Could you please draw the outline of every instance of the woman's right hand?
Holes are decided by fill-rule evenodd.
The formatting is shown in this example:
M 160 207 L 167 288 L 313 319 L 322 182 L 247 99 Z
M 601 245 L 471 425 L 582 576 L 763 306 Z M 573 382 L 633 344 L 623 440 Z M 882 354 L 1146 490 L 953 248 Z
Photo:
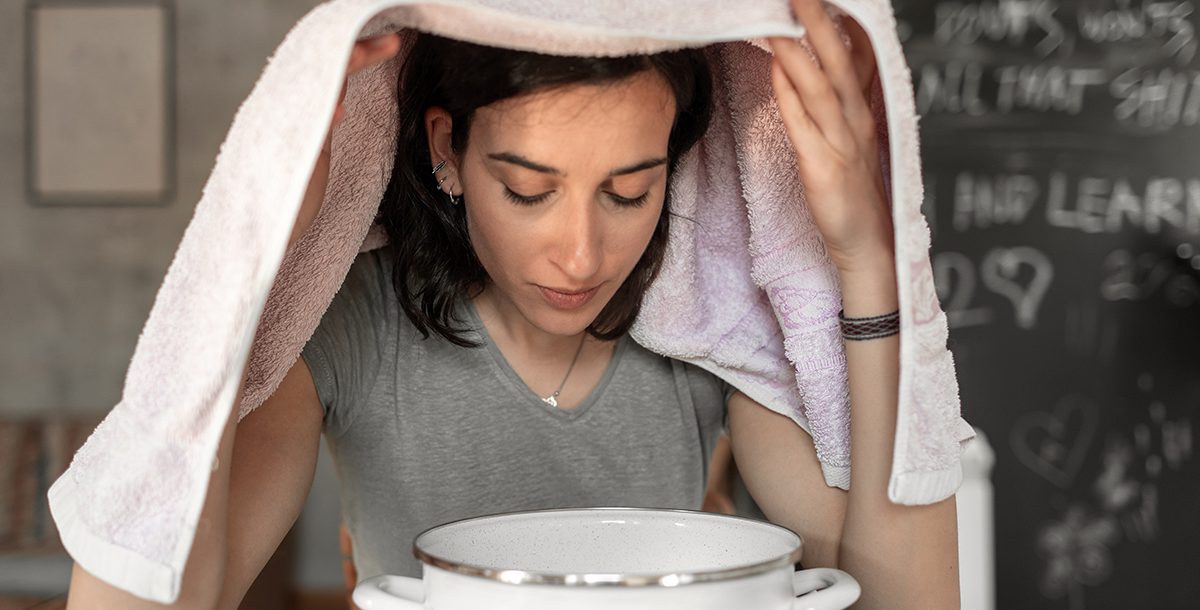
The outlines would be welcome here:
M 366 68 L 383 62 L 393 57 L 399 51 L 400 41 L 398 34 L 391 33 L 356 42 L 351 52 L 346 74 L 323 146 L 312 173 L 299 211 L 288 242 L 289 249 L 300 236 L 305 233 L 319 212 L 324 196 L 328 180 L 333 130 L 346 113 L 343 103 L 346 91 L 346 83 L 350 76 Z
M 357 41 L 354 46 L 351 53 L 348 66 L 328 133 L 325 141 L 324 152 L 329 152 L 331 148 L 332 129 L 339 123 L 345 114 L 344 101 L 347 83 L 350 76 L 366 68 L 380 63 L 394 56 L 399 51 L 399 37 L 395 32 Z

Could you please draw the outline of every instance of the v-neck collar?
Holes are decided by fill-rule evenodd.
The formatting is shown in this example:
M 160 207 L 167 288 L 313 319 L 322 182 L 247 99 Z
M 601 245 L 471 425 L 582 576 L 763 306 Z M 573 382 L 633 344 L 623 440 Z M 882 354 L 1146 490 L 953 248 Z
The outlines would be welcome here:
M 627 334 L 618 338 L 616 347 L 603 375 L 597 384 L 579 405 L 572 409 L 564 409 L 551 406 L 532 390 L 528 387 L 495 344 L 482 321 L 474 304 L 468 297 L 460 300 L 460 305 L 467 315 L 469 323 L 478 335 L 500 375 L 507 380 L 515 398 L 522 402 L 561 419 L 570 420 L 578 419 L 601 397 L 616 371 L 629 339 Z

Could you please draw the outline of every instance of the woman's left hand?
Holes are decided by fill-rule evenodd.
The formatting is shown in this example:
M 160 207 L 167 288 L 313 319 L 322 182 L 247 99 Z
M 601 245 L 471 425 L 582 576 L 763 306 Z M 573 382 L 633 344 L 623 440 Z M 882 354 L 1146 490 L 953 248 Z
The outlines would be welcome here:
M 819 61 L 819 65 L 795 38 L 770 38 L 770 45 L 775 57 L 772 63 L 772 82 L 786 129 L 796 151 L 799 174 L 805 186 L 807 203 L 831 258 L 843 275 L 874 267 L 894 257 L 893 229 L 882 177 L 874 117 L 867 98 L 876 68 L 873 51 L 865 33 L 849 18 L 844 22 L 853 45 L 848 50 L 819 0 L 792 0 L 793 11 L 807 30 L 807 37 Z

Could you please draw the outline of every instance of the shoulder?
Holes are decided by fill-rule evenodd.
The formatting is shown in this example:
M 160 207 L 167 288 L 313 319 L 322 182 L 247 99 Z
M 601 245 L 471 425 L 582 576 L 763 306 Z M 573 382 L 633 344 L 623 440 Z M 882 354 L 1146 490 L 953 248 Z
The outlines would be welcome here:
M 660 366 L 665 374 L 672 374 L 680 390 L 686 389 L 695 400 L 705 403 L 719 402 L 724 403 L 735 390 L 731 385 L 713 373 L 693 363 L 658 354 L 649 350 L 628 337 L 629 353 L 626 357 L 637 362 L 638 366 L 644 370 L 651 369 L 650 363 Z
M 358 253 L 346 273 L 330 307 L 334 311 L 352 310 L 373 315 L 384 315 L 392 309 L 396 299 L 395 289 L 393 283 L 392 270 L 394 266 L 394 257 L 391 247 L 385 247 Z
M 372 289 L 377 292 L 390 292 L 392 288 L 392 272 L 395 262 L 395 254 L 393 249 L 389 244 L 385 246 L 357 254 L 348 271 L 343 287 L 352 282 L 355 287 Z
M 387 333 L 393 325 L 394 317 L 398 309 L 391 271 L 394 265 L 390 248 L 385 247 L 357 254 L 351 264 L 322 316 L 316 331 L 319 340 L 322 333 L 338 336 L 353 335 L 357 337 L 355 342 L 359 343 Z
M 680 361 L 676 361 L 682 369 L 688 385 L 694 396 L 702 395 L 709 399 L 715 399 L 724 404 L 736 390 L 733 386 L 713 373 L 692 363 Z

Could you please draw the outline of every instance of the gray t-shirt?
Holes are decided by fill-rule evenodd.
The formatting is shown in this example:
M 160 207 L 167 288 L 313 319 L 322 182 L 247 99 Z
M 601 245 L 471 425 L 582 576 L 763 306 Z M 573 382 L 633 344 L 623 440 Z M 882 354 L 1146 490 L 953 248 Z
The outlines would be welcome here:
M 342 286 L 302 354 L 312 373 L 324 411 L 324 434 L 340 478 L 342 514 L 353 540 L 353 554 L 359 580 L 382 573 L 421 576 L 421 563 L 412 556 L 413 538 L 431 526 L 468 517 L 520 510 L 588 506 L 627 506 L 700 509 L 703 497 L 709 459 L 724 420 L 729 385 L 698 367 L 651 353 L 626 336 L 621 338 L 600 384 L 576 409 L 562 410 L 548 406 L 526 386 L 493 344 L 469 301 L 460 304 L 461 319 L 473 330 L 466 336 L 487 344 L 479 348 L 460 348 L 435 335 L 423 340 L 399 306 L 392 285 L 393 249 L 385 248 L 358 254 Z

